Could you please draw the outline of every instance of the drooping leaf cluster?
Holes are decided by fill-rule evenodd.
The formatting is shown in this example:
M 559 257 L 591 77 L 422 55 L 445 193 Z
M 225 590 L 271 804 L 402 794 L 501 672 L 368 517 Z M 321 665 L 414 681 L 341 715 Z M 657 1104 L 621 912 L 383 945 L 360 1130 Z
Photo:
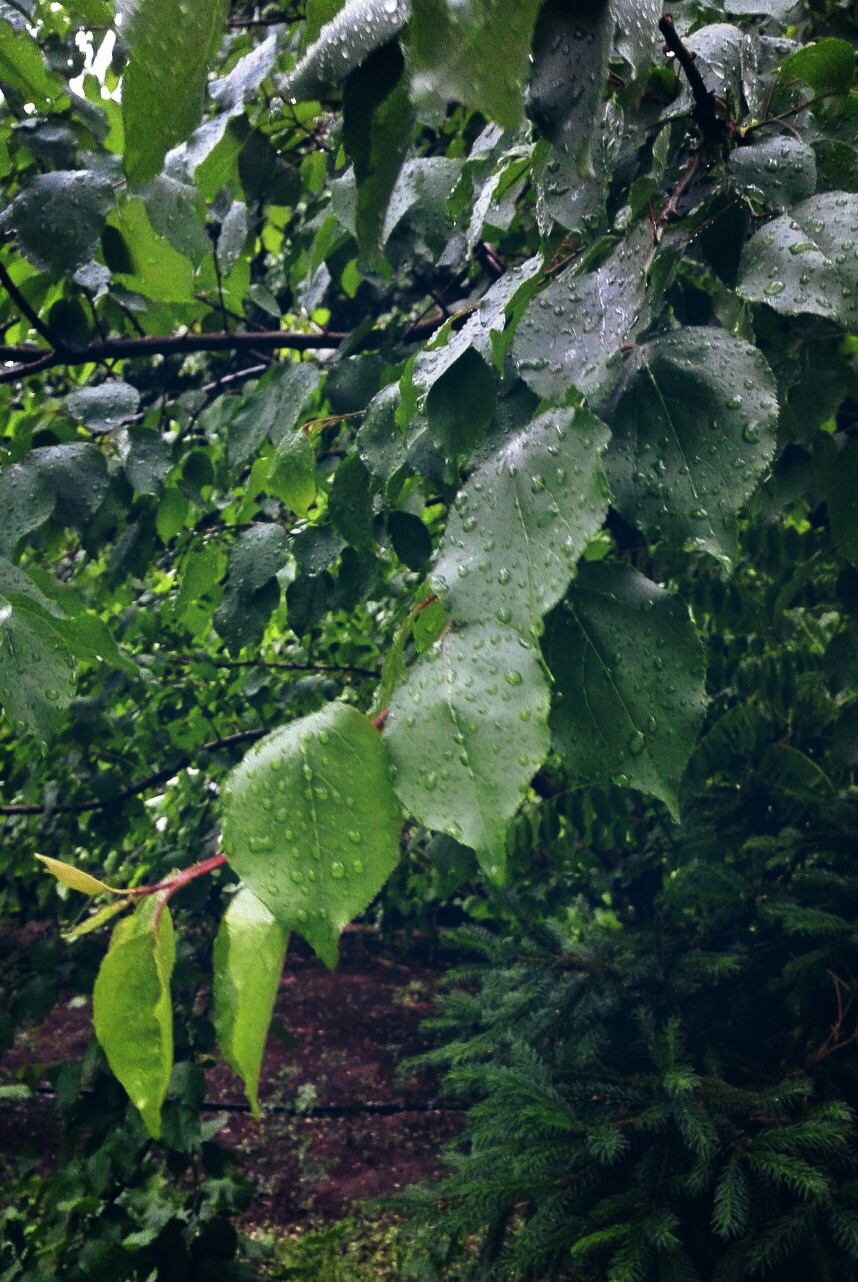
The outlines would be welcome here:
M 623 846 L 638 830 L 632 811 L 668 827 L 696 797 L 688 772 L 711 700 L 747 669 L 724 670 L 695 593 L 701 580 L 731 600 L 740 574 L 759 575 L 747 525 L 800 539 L 818 530 L 827 560 L 796 565 L 754 631 L 841 648 L 850 698 L 850 610 L 831 585 L 856 559 L 853 494 L 858 215 L 854 20 L 842 9 L 681 4 L 665 22 L 647 0 L 589 3 L 571 22 L 565 5 L 426 1 L 352 0 L 257 16 L 221 5 L 138 0 L 132 11 L 36 1 L 0 16 L 0 83 L 8 109 L 0 266 L 4 419 L 0 476 L 0 691 L 10 907 L 48 902 L 25 860 L 36 851 L 155 895 L 118 923 L 95 986 L 95 1028 L 108 1059 L 155 1136 L 173 1068 L 171 911 L 189 865 L 228 867 L 229 903 L 214 950 L 217 1031 L 254 1107 L 265 1028 L 290 929 L 333 965 L 340 928 L 371 905 L 402 856 L 433 866 L 447 892 L 462 882 L 522 880 L 521 832 L 553 789 L 601 798 L 572 819 L 587 840 L 625 812 Z M 807 588 L 825 604 L 798 622 L 793 602 Z

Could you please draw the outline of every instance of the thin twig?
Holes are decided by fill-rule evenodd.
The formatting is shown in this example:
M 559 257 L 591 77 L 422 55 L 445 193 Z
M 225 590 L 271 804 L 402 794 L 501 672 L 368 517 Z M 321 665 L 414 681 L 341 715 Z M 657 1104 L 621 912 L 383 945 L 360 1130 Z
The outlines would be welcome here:
M 164 782 L 193 763 L 198 751 L 214 751 L 246 742 L 257 741 L 269 732 L 266 728 L 238 732 L 206 743 L 194 752 L 148 775 L 109 797 L 78 802 L 61 802 L 54 805 L 44 804 L 13 804 L 0 806 L 0 815 L 13 816 L 20 815 L 24 816 L 48 813 L 81 813 L 97 811 L 120 805 L 143 792 Z
M 694 55 L 683 42 L 678 33 L 671 14 L 664 14 L 658 24 L 668 50 L 675 56 L 687 78 L 695 104 L 694 116 L 703 136 L 704 147 L 710 147 L 720 142 L 723 134 L 724 126 L 717 114 L 713 95 L 706 87 L 700 72 L 696 65 Z
M 48 326 L 42 320 L 15 283 L 4 264 L 0 260 L 0 282 L 11 300 L 28 322 L 30 326 L 46 340 L 55 351 L 64 351 L 62 344 L 58 342 Z

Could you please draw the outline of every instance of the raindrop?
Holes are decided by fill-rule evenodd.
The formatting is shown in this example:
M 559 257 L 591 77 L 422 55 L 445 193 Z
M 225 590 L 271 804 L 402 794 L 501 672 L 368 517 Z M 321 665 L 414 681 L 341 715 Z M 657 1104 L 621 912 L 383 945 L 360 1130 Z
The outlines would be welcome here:
M 634 756 L 639 756 L 643 751 L 645 744 L 644 735 L 639 731 L 635 731 L 629 736 L 628 743 L 629 752 Z
M 339 861 L 334 861 L 331 866 L 331 875 L 334 879 L 339 880 L 343 879 L 346 874 L 345 866 Z

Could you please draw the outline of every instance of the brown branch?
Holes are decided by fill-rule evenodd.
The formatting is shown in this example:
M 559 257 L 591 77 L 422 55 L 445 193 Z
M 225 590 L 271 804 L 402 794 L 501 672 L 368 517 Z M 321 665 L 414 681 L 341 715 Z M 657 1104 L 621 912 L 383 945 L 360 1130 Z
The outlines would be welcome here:
M 107 798 L 76 802 L 59 803 L 55 805 L 37 804 L 13 804 L 0 806 L 0 816 L 31 815 L 47 813 L 81 813 L 97 811 L 120 805 L 143 792 L 167 780 L 180 771 L 192 764 L 199 751 L 212 751 L 259 739 L 269 732 L 266 728 L 242 731 L 208 742 L 191 754 L 146 776 Z
M 4 264 L 0 260 L 0 282 L 11 300 L 28 322 L 30 326 L 46 340 L 55 351 L 62 351 L 62 344 L 58 343 L 47 325 L 42 320 L 15 283 Z
M 695 104 L 693 115 L 702 133 L 704 147 L 708 148 L 720 142 L 724 131 L 724 125 L 717 115 L 714 96 L 706 87 L 700 72 L 696 65 L 694 55 L 683 42 L 676 29 L 672 16 L 666 13 L 661 18 L 658 25 L 668 50 L 675 56 L 687 78 Z
M 14 382 L 20 378 L 58 366 L 74 366 L 112 359 L 135 359 L 203 352 L 232 352 L 287 349 L 303 351 L 335 348 L 351 336 L 347 332 L 333 331 L 302 332 L 261 330 L 250 332 L 222 332 L 134 338 L 117 338 L 96 342 L 75 350 L 55 348 L 49 351 L 33 345 L 0 346 L 0 362 L 15 360 L 19 363 L 10 368 L 0 369 L 0 383 Z M 408 339 L 434 333 L 443 320 L 434 316 L 411 327 L 404 337 Z M 479 304 L 474 301 L 452 317 L 453 322 L 464 320 Z M 389 332 L 385 327 L 370 331 L 363 342 L 374 336 L 379 338 Z

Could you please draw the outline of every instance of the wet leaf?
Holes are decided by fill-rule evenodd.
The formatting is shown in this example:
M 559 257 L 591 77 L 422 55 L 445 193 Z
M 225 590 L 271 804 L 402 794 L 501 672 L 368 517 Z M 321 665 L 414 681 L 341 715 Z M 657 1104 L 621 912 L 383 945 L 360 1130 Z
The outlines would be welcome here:
M 732 185 L 737 190 L 763 202 L 772 210 L 783 210 L 812 195 L 816 189 L 817 175 L 816 158 L 813 148 L 802 140 L 783 135 L 764 139 L 755 145 L 737 148 L 729 155 L 728 168 Z
M 92 429 L 99 431 L 108 430 L 120 424 L 135 413 L 140 401 L 140 392 L 121 379 L 109 379 L 103 383 L 85 386 L 71 393 L 66 400 L 66 407 L 70 415 L 77 421 Z
M 526 428 L 508 439 L 496 456 L 475 469 L 458 496 L 440 545 L 437 562 L 429 579 L 457 623 L 473 623 L 494 619 L 528 636 L 541 628 L 542 616 L 561 598 L 587 542 L 599 528 L 607 510 L 609 495 L 601 458 L 610 437 L 606 426 L 586 410 L 554 410 L 536 417 Z
M 540 0 L 518 0 L 513 6 L 490 0 L 420 0 L 406 34 L 413 67 L 417 95 L 431 93 L 444 99 L 459 101 L 507 128 L 515 128 L 522 121 L 524 89 L 528 77 L 530 47 Z
M 331 89 L 340 84 L 375 51 L 393 39 L 412 15 L 409 0 L 349 0 L 340 11 L 322 27 L 317 38 L 291 73 L 277 80 L 278 93 L 293 103 L 323 97 Z
M 858 325 L 858 193 L 828 192 L 811 198 L 794 207 L 790 212 L 766 224 L 747 244 L 741 259 L 738 292 L 749 301 L 763 303 L 784 315 L 811 314 L 821 316 L 855 329 Z
M 643 345 L 636 356 L 636 367 L 611 419 L 613 438 L 606 468 L 618 511 L 651 538 L 660 533 L 677 542 L 686 541 L 724 560 L 734 554 L 736 514 L 752 493 L 774 454 L 778 416 L 778 401 L 772 373 L 758 349 L 717 329 L 690 327 Z
M 542 648 L 557 687 L 551 722 L 554 745 L 566 764 L 584 780 L 632 786 L 661 799 L 678 820 L 680 779 L 695 745 L 706 703 L 704 653 L 684 602 L 629 568 L 600 563 L 582 566 L 566 600 L 551 616 Z
M 329 968 L 337 961 L 337 943 L 341 928 L 369 904 L 399 860 L 400 814 L 389 776 L 388 758 L 382 738 L 365 716 L 343 703 L 332 703 L 321 711 L 274 732 L 253 748 L 231 775 L 224 793 L 223 843 L 231 865 L 253 893 L 284 926 L 303 936 Z
M 175 959 L 175 939 L 169 909 L 164 907 L 156 927 L 155 917 L 157 909 L 154 897 L 146 898 L 132 916 L 119 922 L 113 931 L 110 946 L 97 975 L 93 993 L 93 1019 L 96 1036 L 112 1070 L 128 1094 L 153 1138 L 161 1137 L 161 1109 L 169 1084 L 173 1058 L 172 1012 L 169 986 Z
M 74 665 L 68 647 L 58 634 L 49 617 L 36 603 L 18 593 L 0 596 L 0 702 L 7 717 L 24 725 L 42 739 L 47 739 L 60 723 L 74 692 Z
M 444 637 L 410 669 L 391 700 L 385 736 L 395 771 L 395 788 L 405 808 L 425 826 L 442 831 L 475 850 L 485 872 L 494 880 L 502 881 L 505 874 L 505 832 L 529 782 L 547 754 L 549 689 L 536 651 L 509 627 L 474 625 Z
M 122 83 L 122 109 L 125 140 L 124 159 L 126 174 L 132 184 L 144 183 L 158 173 L 168 150 L 188 137 L 201 118 L 207 73 L 226 28 L 228 0 L 182 0 L 177 4 L 162 0 L 138 0 L 122 33 L 130 55 Z
M 259 1077 L 267 1036 L 284 962 L 289 932 L 247 888 L 243 886 L 232 899 L 222 919 L 214 945 L 213 962 L 213 993 L 217 1038 L 223 1057 L 243 1081 L 253 1117 L 260 1117 L 258 1097 Z
M 87 170 L 67 171 L 63 170 L 39 175 L 28 182 L 12 203 L 11 216 L 22 246 L 32 262 L 58 275 L 69 272 L 88 260 L 115 201 L 113 185 L 105 175 Z
M 596 410 L 616 381 L 622 360 L 621 349 L 644 329 L 650 317 L 646 286 L 647 265 L 652 254 L 652 236 L 648 228 L 641 227 L 624 242 L 598 270 L 580 275 L 571 266 L 540 292 L 529 304 L 517 328 L 513 344 L 513 357 L 521 377 L 538 395 L 562 404 L 571 385 L 589 397 Z

